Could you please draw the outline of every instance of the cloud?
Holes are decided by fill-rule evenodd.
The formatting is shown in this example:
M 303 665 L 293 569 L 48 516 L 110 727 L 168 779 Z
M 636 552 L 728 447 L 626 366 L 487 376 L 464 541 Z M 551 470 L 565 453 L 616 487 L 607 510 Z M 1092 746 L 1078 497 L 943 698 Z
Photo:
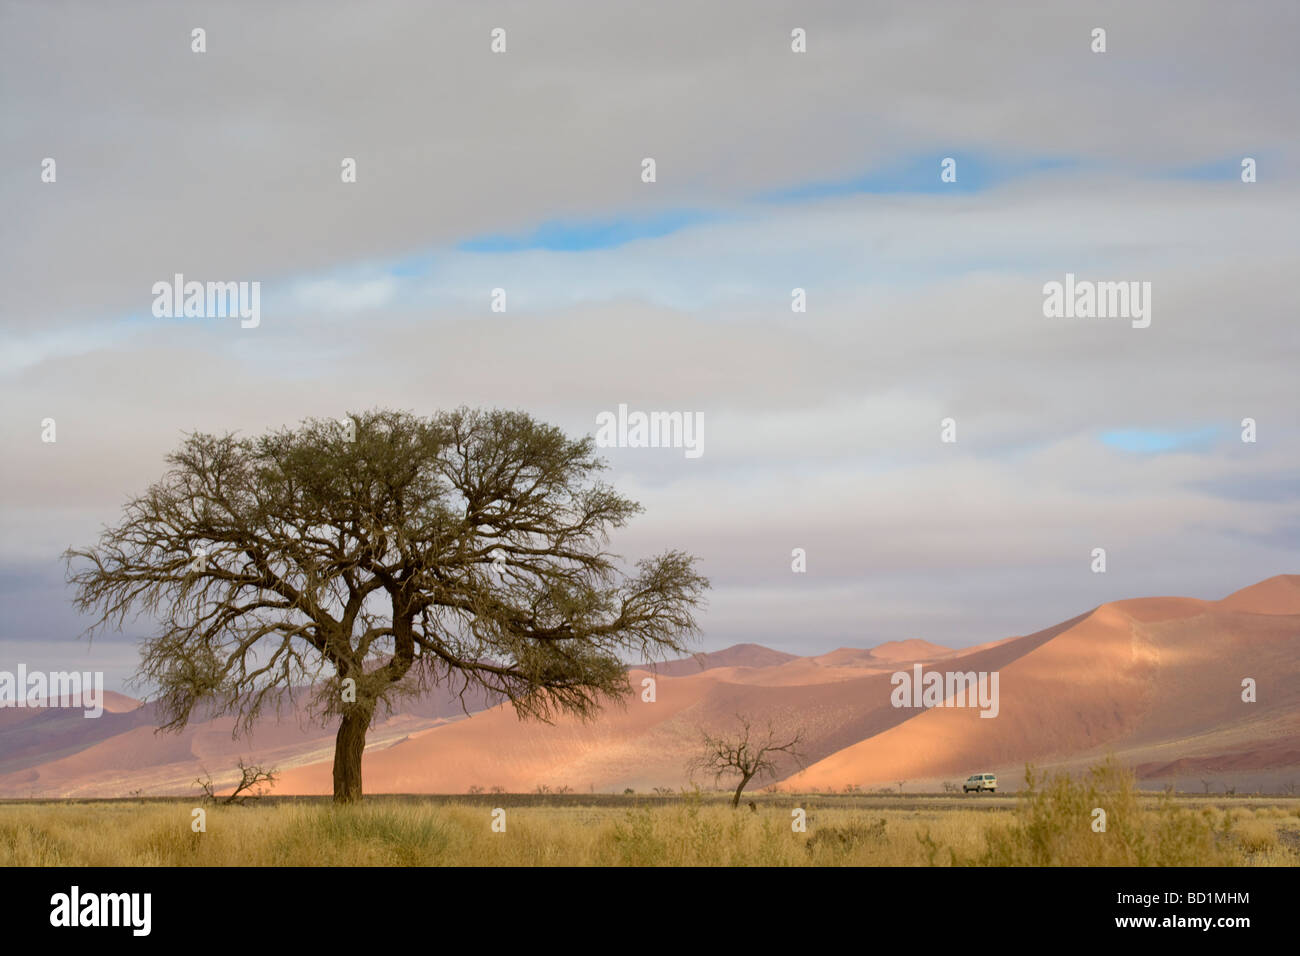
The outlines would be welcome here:
M 381 308 L 392 302 L 397 292 L 398 284 L 395 276 L 352 280 L 338 278 L 329 278 L 303 282 L 295 286 L 292 295 L 295 304 L 302 309 L 320 311 L 354 312 Z
M 229 7 L 142 0 L 110 11 L 84 6 L 73 19 L 37 4 L 9 5 L 0 45 L 0 82 L 10 94 L 4 153 L 12 174 L 0 184 L 6 215 L 0 321 L 58 323 L 140 308 L 141 289 L 176 272 L 260 279 L 327 272 L 363 260 L 490 235 L 522 235 L 544 223 L 710 207 L 805 183 L 839 182 L 895 168 L 901 160 L 943 156 L 1063 157 L 1169 169 L 1270 148 L 1261 187 L 1288 175 L 1297 153 L 1290 47 L 1300 13 L 1288 2 L 1257 5 L 1248 18 L 1209 2 L 1118 5 L 1026 16 L 1020 4 L 870 7 L 846 1 L 801 6 L 810 52 L 791 54 L 789 6 L 776 2 L 656 4 L 653 11 L 614 13 L 597 3 L 439 5 L 383 0 L 363 7 L 337 2 Z M 1087 44 L 1097 16 L 1107 20 L 1112 52 L 1092 55 Z M 505 56 L 488 52 L 488 22 L 505 24 L 512 42 Z M 190 53 L 189 30 L 206 23 L 209 53 Z M 660 174 L 652 187 L 640 181 L 640 162 L 654 155 Z M 40 182 L 39 159 L 58 160 L 58 183 Z M 339 179 L 344 157 L 358 161 L 356 184 Z
M 611 479 L 648 508 L 613 544 L 629 557 L 671 546 L 698 552 L 715 586 L 705 624 L 709 646 L 754 639 L 800 653 L 913 636 L 963 645 L 1043 628 L 1104 600 L 1162 592 L 1211 597 L 1293 567 L 1300 500 L 1283 492 L 1300 450 L 1294 407 L 1296 221 L 1300 198 L 1292 40 L 1300 15 L 1292 4 L 1258 4 L 1247 18 L 1213 3 L 1119 4 L 1025 16 L 1020 4 L 800 5 L 810 52 L 790 53 L 788 4 L 666 4 L 614 13 L 607 4 L 280 4 L 232 8 L 144 2 L 67 17 L 48 5 L 9 5 L 0 35 L 0 83 L 7 92 L 1 321 L 0 585 L 6 596 L 0 663 L 18 640 L 62 646 L 81 624 L 68 612 L 58 553 L 87 542 L 162 471 L 164 455 L 190 430 L 255 432 L 381 404 L 423 412 L 463 404 L 523 408 L 576 434 L 594 431 L 596 414 L 619 407 L 703 413 L 706 455 L 691 461 L 672 449 L 610 449 Z M 1042 286 L 1067 274 L 1153 283 L 1152 325 L 1043 318 Z M 174 275 L 262 282 L 262 324 L 152 318 L 150 287 Z M 1095 23 L 1107 24 L 1111 53 L 1088 52 Z M 509 53 L 489 54 L 487 29 L 508 29 Z M 1239 181 L 1240 156 L 1260 158 L 1260 182 Z M 209 54 L 188 52 L 194 24 L 208 28 Z M 1258 443 L 1235 440 L 1242 417 L 1258 420 Z M 39 182 L 43 156 L 58 158 L 58 183 Z M 808 549 L 808 574 L 790 572 L 791 548 Z M 1106 546 L 1109 573 L 1092 574 L 1088 555 Z M 956 184 L 938 180 L 945 156 L 959 160 Z M 643 157 L 657 159 L 658 182 L 639 181 Z M 44 417 L 57 419 L 58 443 L 39 440 Z M 938 440 L 945 417 L 957 420 L 957 443 Z M 508 290 L 508 311 L 490 311 L 495 287 Z M 345 157 L 358 161 L 355 185 L 338 175 Z M 791 289 L 805 289 L 808 311 L 791 312 Z

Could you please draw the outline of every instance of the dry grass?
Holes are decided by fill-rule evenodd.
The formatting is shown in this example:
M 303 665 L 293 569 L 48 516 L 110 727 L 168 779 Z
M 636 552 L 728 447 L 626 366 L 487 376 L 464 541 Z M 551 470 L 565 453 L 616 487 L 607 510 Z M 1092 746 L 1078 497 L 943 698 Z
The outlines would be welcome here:
M 1022 793 L 1014 812 L 982 809 L 954 798 L 951 809 L 859 809 L 823 805 L 814 797 L 765 801 L 759 812 L 737 811 L 695 793 L 651 805 L 507 806 L 505 833 L 492 832 L 492 804 L 372 798 L 356 808 L 301 802 L 206 807 L 206 833 L 191 832 L 192 801 L 0 805 L 0 865 L 154 866 L 299 865 L 631 866 L 1198 865 L 1208 864 L 1290 866 L 1300 864 L 1300 811 L 1276 807 L 1187 808 L 1169 800 L 1139 795 L 1123 772 L 1104 766 L 1084 780 L 1053 779 Z M 792 806 L 807 807 L 807 833 L 792 832 Z M 1108 811 L 1106 833 L 1092 831 L 1092 810 L 1099 805 Z
M 0 806 L 0 865 L 224 866 L 229 865 L 505 865 L 705 865 L 918 865 L 926 863 L 926 852 L 918 838 L 928 828 L 969 853 L 979 850 L 979 827 L 988 814 L 970 809 L 925 814 L 888 810 L 871 813 L 831 809 L 810 810 L 807 833 L 792 833 L 790 812 L 767 807 L 758 814 L 685 798 L 676 805 L 618 809 L 606 807 L 514 807 L 506 809 L 506 833 L 493 833 L 491 807 L 462 804 L 433 805 L 373 798 L 354 808 L 295 803 L 207 808 L 206 833 L 190 831 L 192 803 L 133 804 L 129 803 L 14 805 Z

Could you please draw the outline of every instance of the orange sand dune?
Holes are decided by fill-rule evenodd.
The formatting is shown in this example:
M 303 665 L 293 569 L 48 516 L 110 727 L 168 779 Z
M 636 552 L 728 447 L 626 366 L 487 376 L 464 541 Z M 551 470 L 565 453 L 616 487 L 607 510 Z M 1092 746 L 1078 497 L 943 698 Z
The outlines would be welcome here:
M 690 676 L 708 670 L 720 668 L 770 668 L 801 659 L 795 655 L 777 651 L 756 644 L 741 643 L 716 652 L 694 654 L 687 658 L 653 664 L 642 664 L 642 668 L 654 674 L 675 677 Z
M 1300 614 L 1300 575 L 1277 575 L 1254 585 L 1242 589 L 1217 602 L 1220 608 L 1258 614 L 1279 615 L 1291 615 Z
M 1274 578 L 1215 603 L 1175 598 L 1136 599 L 1100 606 L 1000 669 L 1000 712 L 998 718 L 981 718 L 976 710 L 956 708 L 916 710 L 909 720 L 823 759 L 786 781 L 792 787 L 814 789 L 913 780 L 959 779 L 980 769 L 1017 774 L 1025 762 L 1060 763 L 1082 753 L 1098 757 L 1113 749 L 1150 774 L 1176 762 L 1150 760 L 1150 755 L 1184 748 L 1208 751 L 1225 771 L 1273 765 L 1300 749 L 1300 734 L 1292 726 L 1281 740 L 1259 740 L 1263 724 L 1255 724 L 1255 736 L 1234 740 L 1236 726 L 1294 713 L 1300 708 L 1300 599 L 1293 578 Z M 945 660 L 944 668 L 971 670 L 978 654 Z M 1242 701 L 1243 678 L 1256 680 L 1259 696 L 1254 704 Z M 1030 638 L 1021 638 L 1001 646 L 1012 649 Z
M 871 649 L 870 654 L 874 659 L 886 661 L 906 661 L 929 660 L 960 653 L 953 649 L 919 639 L 907 639 L 909 640 L 887 642 Z
M 35 716 L 18 723 L 0 724 L 0 797 L 118 796 L 139 790 L 147 795 L 194 792 L 194 779 L 209 773 L 218 784 L 232 777 L 238 759 L 283 768 L 323 759 L 332 753 L 335 731 L 309 719 L 301 696 L 296 706 L 287 704 L 283 714 L 267 713 L 256 722 L 251 737 L 232 738 L 233 718 L 197 718 L 178 734 L 157 732 L 153 704 L 129 708 L 130 697 L 115 702 L 123 710 L 87 720 L 76 710 L 4 711 L 0 714 L 24 713 Z M 382 717 L 371 730 L 370 741 L 379 747 L 461 716 L 458 700 L 446 693 L 410 702 L 404 712 Z
M 890 705 L 890 675 L 897 665 L 810 684 L 800 667 L 815 659 L 801 658 L 767 670 L 778 674 L 791 670 L 795 678 L 786 683 L 756 683 L 736 678 L 741 668 L 718 668 L 681 678 L 658 677 L 656 703 L 646 704 L 635 695 L 623 710 L 611 708 L 593 726 L 562 717 L 553 726 L 518 722 L 506 704 L 378 752 L 368 750 L 363 759 L 363 782 L 369 792 L 463 792 L 472 786 L 528 791 L 543 786 L 602 791 L 683 785 L 687 780 L 687 763 L 699 752 L 701 727 L 716 731 L 734 726 L 737 713 L 771 717 L 779 727 L 799 727 L 804 733 L 803 752 L 808 760 L 820 760 L 867 737 L 882 734 L 912 715 Z M 286 773 L 276 789 L 282 793 L 329 793 L 331 788 L 331 765 L 325 762 Z M 1004 642 L 964 656 L 985 666 L 998 667 L 1057 632 L 1056 628 L 1013 642 Z M 648 673 L 632 671 L 634 689 Z M 843 659 L 869 654 L 831 652 Z
M 528 792 L 540 786 L 602 791 L 682 786 L 687 780 L 687 764 L 700 750 L 700 728 L 723 729 L 734 725 L 737 714 L 757 715 L 761 721 L 770 717 L 778 728 L 802 727 L 807 739 L 807 752 L 815 756 L 827 755 L 864 736 L 879 732 L 903 717 L 887 704 L 888 678 L 884 674 L 817 685 L 766 686 L 729 681 L 725 667 L 686 677 L 657 677 L 655 702 L 643 702 L 639 691 L 648 671 L 631 671 L 634 693 L 624 707 L 608 706 L 598 720 L 585 724 L 572 717 L 558 717 L 553 725 L 518 721 L 509 705 L 501 705 L 467 719 L 426 732 L 385 750 L 368 749 L 363 759 L 363 781 L 369 792 L 463 792 L 472 786 Z M 330 762 L 289 771 L 276 788 L 281 793 L 330 793 Z
M 931 661 L 961 653 L 955 650 L 921 640 L 887 642 L 869 649 L 840 648 L 822 655 L 806 657 L 791 657 L 787 660 L 765 666 L 735 666 L 715 669 L 714 676 L 726 681 L 767 686 L 785 686 L 830 683 L 892 672 L 914 661 Z
M 991 769 L 1013 787 L 1025 762 L 1070 769 L 1083 767 L 1112 751 L 1148 779 L 1187 783 L 1197 775 L 1258 786 L 1300 779 L 1300 576 L 1282 574 L 1215 601 L 1170 597 L 1119 600 L 1039 632 L 957 651 L 917 639 L 801 657 L 750 644 L 629 672 L 633 693 L 622 707 L 611 705 L 590 724 L 562 716 L 551 725 L 517 721 L 512 708 L 483 699 L 466 701 L 471 717 L 445 692 L 410 702 L 372 727 L 362 767 L 366 792 L 464 792 L 470 788 L 612 790 L 683 786 L 703 728 L 716 732 L 734 725 L 738 712 L 803 732 L 806 770 L 787 762 L 777 779 L 784 788 L 819 789 L 912 782 L 917 788 Z M 240 756 L 281 769 L 280 793 L 330 793 L 334 727 L 317 727 L 298 709 L 259 721 L 252 740 L 232 740 L 230 718 L 201 719 L 178 735 L 154 734 L 154 706 L 121 699 L 94 721 L 69 711 L 0 711 L 0 797 L 194 793 L 193 780 L 205 769 L 223 786 Z M 999 715 L 984 719 L 977 708 L 893 707 L 891 674 L 922 671 L 998 672 Z M 655 677 L 655 701 L 641 699 L 642 680 Z M 1256 702 L 1242 701 L 1242 681 L 1255 681 Z

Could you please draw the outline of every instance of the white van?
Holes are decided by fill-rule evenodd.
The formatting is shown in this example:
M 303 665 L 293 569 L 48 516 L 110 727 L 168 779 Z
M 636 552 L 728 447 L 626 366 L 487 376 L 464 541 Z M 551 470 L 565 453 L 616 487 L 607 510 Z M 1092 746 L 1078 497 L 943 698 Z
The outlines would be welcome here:
M 985 791 L 996 792 L 997 786 L 997 779 L 995 774 L 989 773 L 982 773 L 969 776 L 963 785 L 963 792 L 968 793 L 972 791 L 979 792 Z

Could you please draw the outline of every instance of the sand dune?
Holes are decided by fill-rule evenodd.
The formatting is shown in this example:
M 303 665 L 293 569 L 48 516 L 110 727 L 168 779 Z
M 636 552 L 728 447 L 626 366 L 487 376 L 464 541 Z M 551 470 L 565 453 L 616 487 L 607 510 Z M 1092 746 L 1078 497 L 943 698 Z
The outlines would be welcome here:
M 997 719 L 982 719 L 976 710 L 953 708 L 922 710 L 903 723 L 819 761 L 787 782 L 797 788 L 826 788 L 909 780 L 957 779 L 987 769 L 1016 780 L 1025 761 L 1051 765 L 1080 764 L 1114 750 L 1151 778 L 1177 774 L 1180 759 L 1192 760 L 1203 772 L 1300 768 L 1295 756 L 1300 740 L 1291 717 L 1300 709 L 1300 590 L 1296 576 L 1282 576 L 1239 591 L 1218 603 L 1172 598 L 1126 600 L 1102 606 L 1067 625 L 1045 641 L 1034 635 L 1001 645 L 1016 656 L 1000 668 L 1001 709 Z M 948 659 L 945 668 L 981 670 L 985 661 L 977 654 Z M 1259 697 L 1254 704 L 1242 701 L 1243 678 L 1255 678 Z M 1199 757 L 1171 757 L 1178 750 Z
M 641 668 L 654 674 L 675 677 L 690 676 L 708 670 L 727 667 L 736 668 L 769 668 L 800 659 L 795 655 L 777 651 L 755 644 L 741 643 L 716 652 L 696 654 L 684 659 L 641 665 Z
M 539 788 L 603 791 L 683 786 L 703 728 L 725 730 L 740 712 L 804 734 L 805 769 L 785 763 L 777 785 L 797 789 L 868 788 L 910 780 L 919 789 L 990 769 L 1014 787 L 1025 762 L 1073 769 L 1113 751 L 1147 778 L 1199 789 L 1199 780 L 1263 782 L 1300 779 L 1300 576 L 1284 575 L 1244 588 L 1219 601 L 1164 597 L 1115 601 L 1037 633 L 957 650 L 916 639 L 800 657 L 751 644 L 629 671 L 634 694 L 590 723 L 563 717 L 550 724 L 518 721 L 511 707 L 480 699 L 461 704 L 444 693 L 413 701 L 372 728 L 363 768 L 366 792 L 463 792 L 475 787 L 528 791 Z M 260 722 L 251 741 L 232 740 L 230 718 L 201 719 L 179 735 L 155 735 L 152 705 L 121 699 L 98 721 L 58 711 L 0 711 L 0 796 L 193 793 L 193 780 L 204 767 L 220 782 L 241 755 L 281 769 L 280 793 L 329 793 L 334 729 L 313 725 L 300 711 Z M 998 715 L 984 719 L 976 707 L 893 707 L 891 674 L 927 670 L 999 674 Z M 1244 678 L 1257 682 L 1256 702 L 1242 701 Z M 642 680 L 655 678 L 655 701 L 642 701 Z
M 1271 615 L 1291 615 L 1300 614 L 1300 575 L 1279 575 L 1235 592 L 1217 603 L 1224 609 Z
M 179 733 L 159 733 L 153 704 L 129 707 L 130 698 L 121 697 L 119 712 L 106 711 L 99 719 L 85 719 L 80 710 L 0 710 L 0 716 L 25 715 L 9 724 L 0 723 L 0 797 L 53 796 L 69 797 L 114 796 L 140 791 L 146 795 L 194 792 L 194 779 L 209 773 L 218 784 L 232 779 L 239 758 L 282 769 L 332 756 L 335 728 L 319 726 L 309 715 L 302 695 L 296 705 L 287 704 L 282 714 L 268 713 L 257 721 L 250 737 L 233 738 L 234 719 L 201 714 Z M 465 715 L 458 697 L 445 691 L 407 702 L 400 712 L 378 719 L 370 732 L 370 744 L 381 747 Z M 471 711 L 485 709 L 490 702 L 480 693 L 468 695 L 465 704 Z

